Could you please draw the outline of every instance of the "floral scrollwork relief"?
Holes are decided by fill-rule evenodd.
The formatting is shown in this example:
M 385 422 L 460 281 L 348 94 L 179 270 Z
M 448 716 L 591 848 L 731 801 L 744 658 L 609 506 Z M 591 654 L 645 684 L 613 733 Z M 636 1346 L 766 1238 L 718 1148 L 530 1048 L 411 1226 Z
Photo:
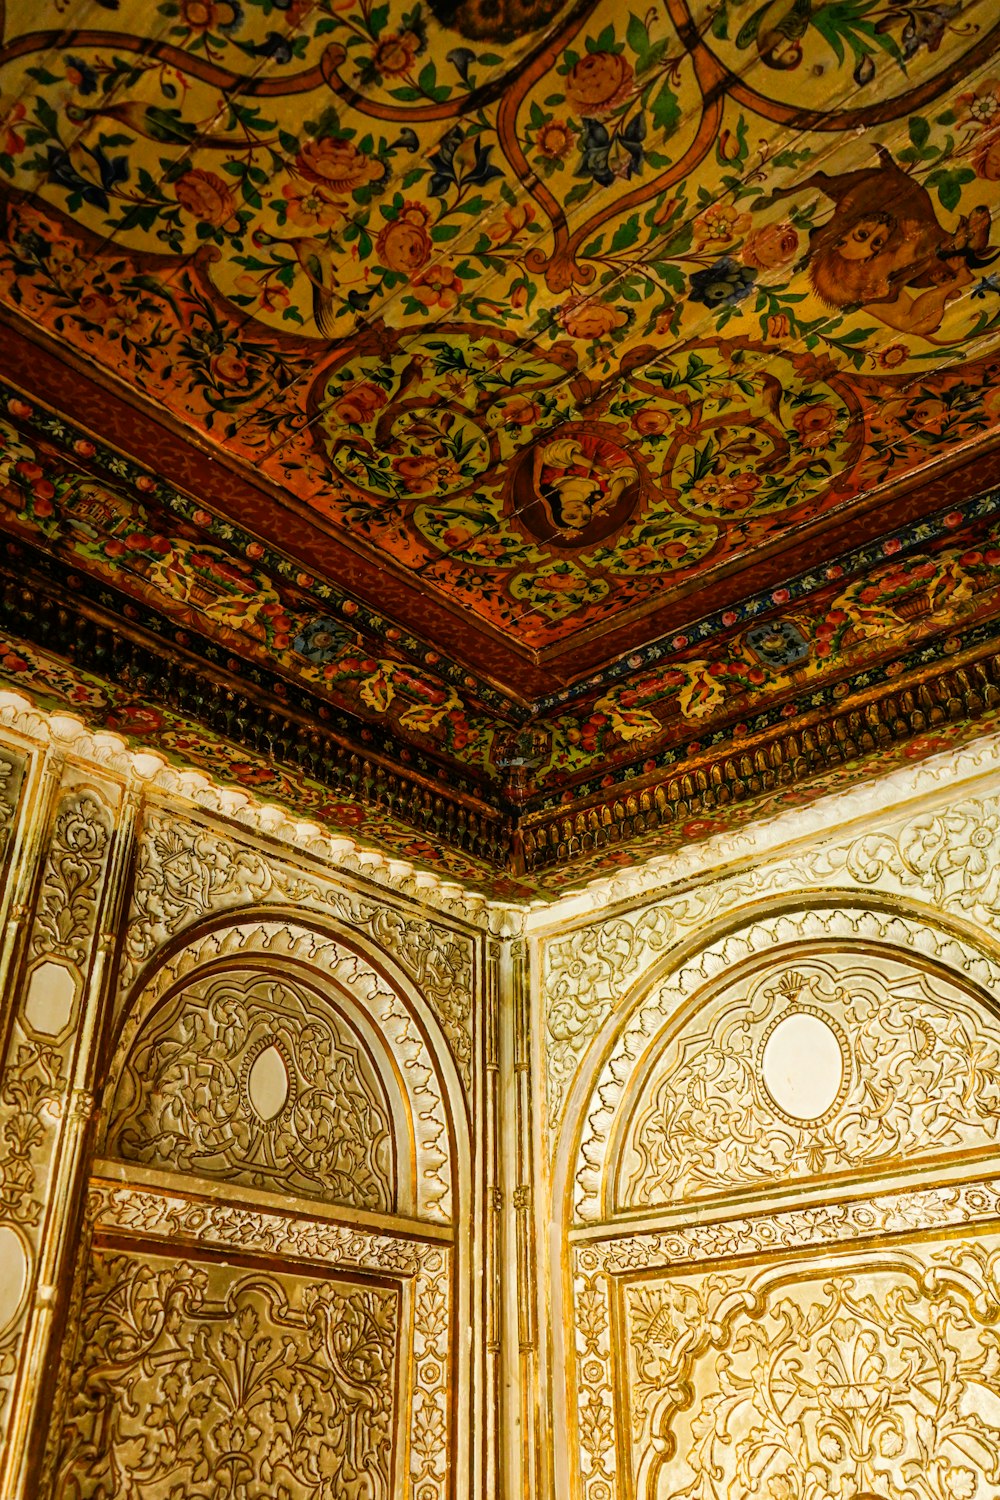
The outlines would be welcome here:
M 371 964 L 339 942 L 308 927 L 277 919 L 269 921 L 233 921 L 231 925 L 205 933 L 171 954 L 151 975 L 123 1025 L 111 1076 L 121 1073 L 148 1015 L 180 987 L 200 980 L 202 969 L 231 960 L 234 967 L 275 976 L 281 973 L 292 983 L 305 976 L 349 1016 L 354 1030 L 371 1028 L 371 1043 L 389 1053 L 380 1076 L 392 1075 L 404 1095 L 407 1134 L 412 1133 L 412 1150 L 399 1152 L 397 1163 L 397 1211 L 440 1222 L 450 1222 L 454 1171 L 448 1105 L 430 1048 L 410 1005 Z
M 719 1494 L 760 1494 L 772 1500 L 821 1500 L 827 1496 L 911 1495 L 922 1500 L 966 1500 L 994 1494 L 1000 1465 L 1000 1404 L 996 1392 L 1000 1340 L 993 1325 L 1000 1307 L 995 1234 L 989 1243 L 928 1247 L 807 1268 L 774 1267 L 749 1277 L 717 1272 L 629 1284 L 623 1296 L 633 1492 L 659 1500 L 715 1500 Z
M 846 906 L 783 912 L 719 937 L 654 985 L 625 1019 L 590 1085 L 576 1161 L 577 1217 L 592 1222 L 621 1208 L 642 1209 L 775 1183 L 787 1176 L 803 1180 L 826 1171 L 890 1170 L 917 1155 L 929 1159 L 995 1145 L 1000 1135 L 1000 1030 L 989 997 L 1000 992 L 1000 966 L 973 944 L 901 915 Z M 776 1108 L 762 1051 L 768 1024 L 785 1011 L 811 1009 L 830 1019 L 843 1070 L 820 1116 L 809 1106 L 800 1121 Z M 779 985 L 793 973 L 807 981 L 797 1000 Z M 608 1145 L 616 1127 L 624 1143 L 611 1164 Z M 766 968 L 762 957 L 776 948 L 784 951 Z M 805 1078 L 814 1059 L 810 1052 L 797 1072 Z M 629 1118 L 617 1119 L 627 1097 Z
M 90 791 L 80 790 L 67 793 L 57 811 L 37 902 L 31 940 L 30 956 L 56 955 L 81 969 L 85 966 L 97 920 L 101 883 L 110 847 L 112 822 L 110 810 Z
M 471 1085 L 474 997 L 474 944 L 470 937 L 432 920 L 426 911 L 416 914 L 311 875 L 247 843 L 223 835 L 216 830 L 147 808 L 144 813 L 120 979 L 122 988 L 131 983 L 145 962 L 171 938 L 204 915 L 267 902 L 293 904 L 295 908 L 330 915 L 353 931 L 364 933 L 414 981 L 441 1023 L 466 1088 Z
M 632 1209 L 664 1204 L 723 1190 L 994 1144 L 1000 1135 L 1000 1028 L 979 1002 L 950 981 L 881 955 L 861 962 L 852 953 L 772 966 L 761 979 L 730 985 L 661 1053 L 627 1137 L 616 1207 Z M 797 1024 L 803 1027 L 794 1062 L 804 1083 L 789 1112 L 769 1081 L 769 1043 Z M 779 1087 L 796 1089 L 775 1064 Z
M 283 1500 L 388 1500 L 393 1492 L 393 1412 L 399 1317 L 397 1290 L 262 1271 L 243 1272 L 193 1258 L 125 1254 L 96 1249 L 91 1260 L 61 1437 L 56 1492 L 64 1496 L 133 1496 L 137 1500 L 207 1500 L 216 1495 L 270 1494 Z
M 624 914 L 587 926 L 547 945 L 545 956 L 546 1093 L 550 1125 L 556 1122 L 568 1087 L 587 1042 L 596 1032 L 644 961 L 668 947 L 675 935 L 675 921 L 662 904 L 638 914 Z
M 410 1360 L 410 1487 L 406 1492 L 423 1500 L 443 1500 L 449 1488 L 451 1444 L 449 1413 L 453 1377 L 452 1338 L 452 1252 L 447 1244 L 421 1241 L 355 1225 L 221 1201 L 200 1201 L 177 1193 L 118 1185 L 98 1180 L 92 1186 L 87 1215 L 96 1232 L 148 1239 L 156 1246 L 198 1245 L 244 1254 L 294 1257 L 328 1272 L 332 1266 L 348 1278 L 357 1272 L 409 1282 Z M 360 1491 L 361 1500 L 371 1500 L 370 1491 Z
M 43 1207 L 37 1191 L 37 1179 L 51 1135 L 53 1123 L 61 1110 L 68 1085 L 60 1053 L 54 1048 L 17 1034 L 17 1042 L 10 1050 L 0 1081 L 0 1105 L 3 1109 L 4 1125 L 0 1140 L 0 1217 L 24 1225 L 36 1225 Z
M 578 1273 L 575 1284 L 575 1345 L 577 1376 L 577 1419 L 586 1500 L 610 1500 L 616 1490 L 617 1456 L 615 1438 L 615 1406 L 612 1367 L 612 1335 L 609 1302 L 611 1279 L 595 1270 L 601 1262 L 592 1252 L 584 1251 L 577 1259 Z
M 137 840 L 138 853 L 120 977 L 122 985 L 129 983 L 146 959 L 178 932 L 208 912 L 252 904 L 269 896 L 275 883 L 267 860 L 261 852 L 217 835 L 213 830 L 146 808 Z
M 898 881 L 906 888 L 916 888 L 935 904 L 986 920 L 1000 916 L 1000 803 L 995 799 L 969 799 L 944 810 L 919 814 L 894 830 L 863 835 L 841 851 L 833 851 L 815 861 L 818 870 L 842 867 L 862 886 L 876 888 L 888 878 Z
M 310 1195 L 368 1210 L 391 1211 L 395 1206 L 394 1159 L 389 1107 L 378 1073 L 362 1042 L 341 1016 L 292 982 L 238 970 L 188 985 L 157 1011 L 132 1048 L 111 1105 L 107 1150 L 124 1159 L 291 1193 Z
M 8 748 L 2 748 L 0 752 L 0 833 L 8 830 L 13 821 L 18 805 L 25 767 L 24 757 Z
M 856 1200 L 806 1203 L 793 1209 L 752 1214 L 736 1218 L 594 1240 L 576 1250 L 581 1263 L 588 1271 L 601 1270 L 614 1275 L 674 1267 L 689 1262 L 757 1255 L 781 1249 L 799 1250 L 833 1245 L 879 1236 L 979 1224 L 1000 1217 L 1000 1178 L 973 1182 L 922 1187 Z

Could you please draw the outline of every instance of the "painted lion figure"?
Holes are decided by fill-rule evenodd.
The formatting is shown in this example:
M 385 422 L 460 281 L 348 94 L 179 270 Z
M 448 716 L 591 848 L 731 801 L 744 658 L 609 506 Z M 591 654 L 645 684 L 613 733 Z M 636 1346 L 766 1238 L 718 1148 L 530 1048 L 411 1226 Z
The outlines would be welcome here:
M 989 208 L 977 205 L 950 231 L 939 222 L 929 191 L 897 165 L 883 147 L 877 146 L 878 165 L 837 175 L 818 172 L 794 186 L 774 191 L 759 207 L 814 188 L 831 200 L 835 208 L 829 220 L 811 230 L 805 260 L 814 289 L 827 305 L 841 309 L 865 308 L 886 325 L 913 334 L 929 336 L 939 329 L 947 304 L 973 281 L 972 269 L 991 264 L 999 252 L 988 253 L 991 219 Z

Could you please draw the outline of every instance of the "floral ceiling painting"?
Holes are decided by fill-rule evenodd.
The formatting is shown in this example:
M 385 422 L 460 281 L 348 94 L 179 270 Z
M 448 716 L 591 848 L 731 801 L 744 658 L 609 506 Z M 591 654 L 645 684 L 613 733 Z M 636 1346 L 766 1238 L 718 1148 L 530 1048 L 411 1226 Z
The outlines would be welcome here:
M 650 5 L 488 0 L 17 0 L 7 5 L 0 56 L 0 313 L 7 379 L 4 529 L 190 629 L 392 734 L 445 780 L 458 773 L 483 797 L 502 783 L 553 807 L 698 751 L 712 738 L 792 718 L 987 641 L 1000 563 L 1000 531 L 989 494 L 1000 474 L 1000 17 L 994 0 L 666 0 Z

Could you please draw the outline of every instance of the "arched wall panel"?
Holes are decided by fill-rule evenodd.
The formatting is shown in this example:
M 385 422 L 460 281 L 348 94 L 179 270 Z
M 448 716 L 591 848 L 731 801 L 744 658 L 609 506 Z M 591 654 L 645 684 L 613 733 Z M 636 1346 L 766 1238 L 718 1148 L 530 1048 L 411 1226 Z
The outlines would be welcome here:
M 706 941 L 662 959 L 619 1001 L 583 1058 L 555 1153 L 552 1244 L 556 1370 L 573 1438 L 562 1481 L 585 1500 L 716 1500 L 750 1492 L 785 1500 L 922 1493 L 914 1475 L 932 1472 L 941 1495 L 986 1494 L 995 1481 L 1000 1425 L 1000 1370 L 989 1332 L 1000 1305 L 993 1277 L 1000 1243 L 1000 969 L 990 942 L 844 891 L 785 898 L 781 912 L 746 913 Z M 926 1370 L 954 1370 L 954 1390 L 934 1389 Z

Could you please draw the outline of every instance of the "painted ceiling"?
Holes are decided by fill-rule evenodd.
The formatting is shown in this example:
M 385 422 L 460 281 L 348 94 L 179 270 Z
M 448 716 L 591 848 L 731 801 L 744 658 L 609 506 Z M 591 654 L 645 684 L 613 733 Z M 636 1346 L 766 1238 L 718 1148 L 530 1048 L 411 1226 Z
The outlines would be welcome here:
M 918 693 L 997 652 L 1000 627 L 1000 24 L 995 0 L 664 0 L 652 6 L 519 0 L 15 0 L 7 5 L 0 56 L 0 350 L 0 516 L 9 567 L 43 597 L 71 593 L 88 619 L 197 662 L 259 717 L 287 712 L 496 827 L 549 826 L 674 775 L 712 783 L 714 759 L 821 733 L 823 721 L 909 691 L 913 707 L 893 709 L 896 741 L 938 722 Z M 97 721 L 135 736 L 165 734 L 163 696 L 77 658 L 71 641 L 33 640 L 20 611 L 3 669 L 78 704 Z M 962 714 L 993 712 L 992 689 L 949 689 Z M 31 652 L 56 647 L 57 669 Z

